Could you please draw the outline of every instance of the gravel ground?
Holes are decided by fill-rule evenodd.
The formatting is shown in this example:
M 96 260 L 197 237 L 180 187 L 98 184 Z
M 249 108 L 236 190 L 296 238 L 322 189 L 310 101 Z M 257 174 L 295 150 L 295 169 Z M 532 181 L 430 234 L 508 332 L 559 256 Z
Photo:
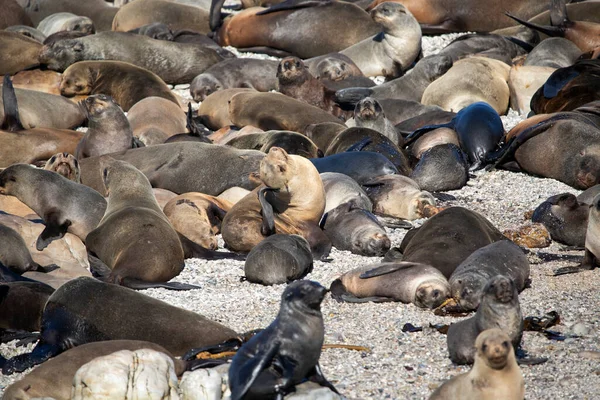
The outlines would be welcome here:
M 325 374 L 348 399 L 425 399 L 441 382 L 469 368 L 454 366 L 448 358 L 445 336 L 430 328 L 428 324 L 449 323 L 459 320 L 452 317 L 440 317 L 411 305 L 392 303 L 344 304 L 327 297 L 322 306 L 326 329 L 326 343 L 360 344 L 371 349 L 367 352 L 333 349 L 322 351 L 321 362 Z M 552 271 L 561 266 L 576 265 L 583 255 L 583 251 L 568 251 L 561 245 L 554 243 L 548 248 L 531 250 L 528 256 L 531 263 L 532 286 L 519 295 L 524 316 L 541 316 L 553 309 L 560 314 L 561 324 L 551 329 L 565 333 L 576 332 L 581 337 L 552 342 L 540 333 L 525 332 L 522 347 L 533 357 L 549 357 L 548 363 L 523 367 L 527 399 L 590 399 L 600 397 L 600 341 L 598 334 L 600 319 L 597 310 L 600 299 L 595 271 L 558 277 L 552 277 Z M 267 287 L 239 281 L 243 271 L 243 261 L 210 261 L 195 259 L 187 261 L 185 271 L 175 280 L 200 285 L 202 289 L 182 293 L 156 289 L 143 291 L 149 295 L 223 323 L 240 332 L 267 326 L 277 314 L 283 285 Z M 504 171 L 480 172 L 462 189 L 437 196 L 441 206 L 460 205 L 483 214 L 501 230 L 518 227 L 525 222 L 523 214 L 551 195 L 567 191 L 578 194 L 575 190 L 557 181 Z M 314 270 L 307 278 L 327 286 L 341 274 L 354 268 L 379 262 L 381 258 L 368 258 L 333 249 L 330 263 L 316 262 Z M 440 48 L 458 35 L 424 38 L 426 54 Z M 0 347 L 0 351 L 6 358 L 32 348 L 16 349 L 13 342 Z M 406 232 L 402 230 L 388 230 L 393 246 L 399 245 Z M 508 130 L 522 118 L 512 111 L 503 120 Z M 425 327 L 421 333 L 404 333 L 400 330 L 405 323 Z M 0 390 L 22 375 L 0 376 Z M 178 93 L 187 97 L 184 87 L 178 87 Z

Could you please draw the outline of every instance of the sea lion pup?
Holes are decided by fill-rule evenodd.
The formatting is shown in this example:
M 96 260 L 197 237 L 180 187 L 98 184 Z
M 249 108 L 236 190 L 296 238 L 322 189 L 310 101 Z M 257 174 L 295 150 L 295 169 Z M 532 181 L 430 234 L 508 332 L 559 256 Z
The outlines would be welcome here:
M 383 28 L 382 32 L 370 38 L 366 39 L 339 52 L 346 55 L 358 66 L 365 76 L 369 77 L 376 76 L 384 76 L 390 79 L 397 77 L 413 63 L 421 51 L 421 29 L 419 24 L 411 13 L 403 5 L 394 2 L 377 6 L 370 13 L 371 17 Z
M 59 1 L 53 0 L 38 0 L 34 2 L 30 2 L 24 7 L 34 24 L 38 24 L 44 18 L 52 14 L 62 12 L 69 12 L 74 14 L 91 18 L 94 22 L 96 29 L 100 32 L 110 30 L 113 18 L 119 9 L 111 6 L 103 0 L 87 0 L 84 4 L 77 0 L 63 0 Z
M 83 16 L 78 16 L 74 14 L 66 12 L 53 14 L 45 18 L 38 24 L 37 29 L 43 33 L 47 37 L 55 33 L 63 31 L 76 31 L 91 34 L 95 33 L 95 28 L 93 22 L 90 18 Z
M 190 93 L 195 101 L 200 102 L 213 93 L 220 90 L 232 88 L 250 88 L 262 92 L 268 92 L 277 88 L 277 75 L 278 62 L 271 60 L 263 60 L 243 58 L 234 58 L 221 61 L 207 69 L 201 74 L 195 77 L 191 83 L 190 88 Z
M 408 177 L 400 175 L 387 175 L 378 177 L 362 185 L 373 204 L 373 212 L 378 215 L 389 216 L 410 220 L 429 217 L 437 212 L 435 199 L 428 191 L 422 191 L 417 183 Z
M 583 52 L 571 41 L 563 38 L 547 38 L 542 41 L 531 50 L 523 64 L 525 66 L 536 66 L 554 68 L 563 68 L 573 65 Z
M 36 29 L 30 26 L 20 25 L 14 25 L 4 29 L 6 31 L 19 33 L 25 36 L 33 39 L 41 43 L 47 38 L 43 33 Z
M 450 207 L 440 212 L 429 219 L 420 227 L 409 231 L 401 243 L 400 248 L 402 255 L 401 261 L 407 261 L 427 264 L 439 269 L 448 280 L 455 269 L 471 254 L 476 250 L 489 244 L 497 241 L 506 239 L 499 230 L 495 227 L 483 216 L 475 212 L 462 207 Z
M 332 53 L 303 60 L 311 75 L 321 79 L 336 82 L 355 77 L 359 78 L 364 76 L 364 75 L 358 66 L 347 56 L 340 53 Z
M 391 242 L 383 226 L 371 212 L 353 204 L 351 201 L 340 205 L 325 214 L 320 224 L 324 232 L 338 250 L 348 250 L 352 253 L 367 256 L 382 256 L 391 248 Z
M 334 92 L 329 90 L 320 80 L 311 75 L 302 60 L 296 57 L 287 57 L 282 59 L 277 68 L 278 89 L 280 93 L 307 103 L 330 113 L 338 117 L 345 119 L 349 116 L 349 113 L 341 109 L 334 100 Z
M 117 351 L 126 350 L 134 351 L 141 349 L 151 349 L 172 356 L 164 347 L 151 342 L 134 340 L 108 340 L 85 344 L 70 349 L 52 359 L 45 362 L 26 375 L 20 380 L 10 385 L 4 393 L 4 400 L 25 400 L 40 397 L 49 397 L 58 400 L 67 400 L 71 398 L 71 391 L 75 374 L 79 368 L 98 357 L 106 356 Z M 177 375 L 182 375 L 186 363 L 173 357 Z
M 15 164 L 0 172 L 0 194 L 11 195 L 16 197 L 36 212 L 43 220 L 46 227 L 37 239 L 36 248 L 41 251 L 53 241 L 63 237 L 67 231 L 76 235 L 82 240 L 86 240 L 88 233 L 96 228 L 101 219 L 106 207 L 106 202 L 100 194 L 91 188 L 74 182 L 54 172 L 41 169 L 25 164 Z
M 289 154 L 298 155 L 307 158 L 323 157 L 323 152 L 306 136 L 299 133 L 288 131 L 280 131 L 276 130 L 266 132 L 245 134 L 234 138 L 225 142 L 226 145 L 241 149 L 253 149 L 268 153 L 271 147 L 279 147 L 284 149 Z
M 165 283 L 180 273 L 184 267 L 184 252 L 177 233 L 159 206 L 154 195 L 149 181 L 140 171 L 127 162 L 106 158 L 101 161 L 105 187 L 109 195 L 106 211 L 97 227 L 88 234 L 86 241 L 90 262 L 90 269 L 104 281 L 118 284 L 135 289 L 158 287 L 176 290 L 186 290 L 197 287 L 174 282 Z
M 428 400 L 451 400 L 455 399 L 474 400 L 493 400 L 502 398 L 508 400 L 523 400 L 525 396 L 525 391 L 523 375 L 516 361 L 515 354 L 508 335 L 500 329 L 494 328 L 480 332 L 475 342 L 476 353 L 472 369 L 468 372 L 454 377 L 444 383 L 433 392 Z
M 33 260 L 24 240 L 14 229 L 0 223 L 0 236 L 2 239 L 0 242 L 0 263 L 14 272 L 20 275 L 28 271 L 32 271 L 49 272 L 58 268 L 58 266 L 54 264 L 46 266 L 41 266 Z
M 355 206 L 366 210 L 372 212 L 373 205 L 367 194 L 359 184 L 353 179 L 347 175 L 340 173 L 327 172 L 319 174 L 323 183 L 326 195 L 326 204 L 324 212 L 326 213 L 331 210 L 344 203 L 352 202 Z
M 531 111 L 530 106 L 531 100 L 536 91 L 543 85 L 555 70 L 555 68 L 534 66 L 515 66 L 511 67 L 508 83 L 510 91 L 510 107 L 522 115 L 526 115 Z
M 358 303 L 371 301 L 375 302 L 398 301 L 405 303 L 414 303 L 417 307 L 433 309 L 437 307 L 450 297 L 450 288 L 447 280 L 437 269 L 425 264 L 409 262 L 401 262 L 387 263 L 377 264 L 356 269 L 346 273 L 334 281 L 331 286 L 332 297 L 339 301 L 354 302 Z
M 232 95 L 229 104 L 229 116 L 231 123 L 239 127 L 250 125 L 266 130 L 286 130 L 300 133 L 304 133 L 309 125 L 324 122 L 333 122 L 343 125 L 342 120 L 328 112 L 304 102 L 279 93 L 264 93 L 253 91 L 245 91 Z
M 76 183 L 81 183 L 79 162 L 72 154 L 66 153 L 58 153 L 52 156 L 46 163 L 44 167 L 45 170 L 53 171 Z
M 321 158 L 315 158 L 310 160 L 317 169 L 319 173 L 330 172 L 342 173 L 350 177 L 360 184 L 367 182 L 374 178 L 379 176 L 399 173 L 397 169 L 391 161 L 379 153 L 363 151 L 357 152 L 345 152 Z
M 244 267 L 244 276 L 248 281 L 265 285 L 271 285 L 288 283 L 302 278 L 312 271 L 313 267 L 313 257 L 308 243 L 302 236 L 296 235 L 275 234 L 266 238 L 251 250 L 247 257 Z
M 104 283 L 89 277 L 81 277 L 67 282 L 51 295 L 45 307 L 41 324 L 41 338 L 32 352 L 14 357 L 4 364 L 3 371 L 5 375 L 25 370 L 61 353 L 70 348 L 88 343 L 106 340 L 142 340 L 152 342 L 162 346 L 175 356 L 183 356 L 189 349 L 214 345 L 236 337 L 236 332 L 219 323 L 210 320 L 199 314 L 179 308 L 129 289 L 116 285 Z
M 150 37 L 158 40 L 173 41 L 174 37 L 173 33 L 169 26 L 161 22 L 156 22 L 147 24 L 140 27 L 133 29 L 127 31 L 133 33 L 134 33 Z
M 309 242 L 314 255 L 319 258 L 328 251 L 329 243 L 318 225 L 325 207 L 325 192 L 317 170 L 310 161 L 302 157 L 288 154 L 282 148 L 272 147 L 267 155 L 260 163 L 260 179 L 264 184 L 255 189 L 251 193 L 235 204 L 225 217 L 222 224 L 223 239 L 228 247 L 235 251 L 248 252 L 266 237 L 274 233 L 300 234 Z
M 25 69 L 33 68 L 39 65 L 38 55 L 42 47 L 40 42 L 16 32 L 0 31 L 0 46 L 3 52 L 3 61 L 0 67 L 0 75 L 10 74 L 14 74 Z
M 320 307 L 327 290 L 316 282 L 301 280 L 289 284 L 283 292 L 280 309 L 277 317 L 268 327 L 256 335 L 241 347 L 233 358 L 229 372 L 229 381 L 232 400 L 238 400 L 251 398 L 270 399 L 280 398 L 293 390 L 295 386 L 308 378 L 339 394 L 332 384 L 327 381 L 318 363 L 324 338 L 324 325 Z
M 362 127 L 371 129 L 377 131 L 387 137 L 394 143 L 401 148 L 404 146 L 404 139 L 399 135 L 391 121 L 387 118 L 380 103 L 375 99 L 368 97 L 358 102 L 354 110 L 354 122 L 357 127 Z
M 584 53 L 595 49 L 600 46 L 600 24 L 594 22 L 578 21 L 571 21 L 568 15 L 565 0 L 551 0 L 550 8 L 551 22 L 552 26 L 544 26 L 523 20 L 515 16 L 508 12 L 505 12 L 506 15 L 521 24 L 527 27 L 538 31 L 552 37 L 558 36 L 563 37 L 571 41 Z
M 176 231 L 185 236 L 192 241 L 207 249 L 216 250 L 218 247 L 216 234 L 220 233 L 221 225 L 226 213 L 234 206 L 228 201 L 200 193 L 186 193 L 173 198 L 163 207 L 163 211 Z
M 469 165 L 467 156 L 460 147 L 451 143 L 435 146 L 425 151 L 421 156 L 410 177 L 418 184 L 421 189 L 431 192 L 437 192 L 460 189 L 465 186 L 469 178 Z
M 155 96 L 164 98 L 178 104 L 178 100 L 172 93 L 166 84 L 156 75 L 151 72 L 125 62 L 115 61 L 80 61 L 70 66 L 64 71 L 60 85 L 61 95 L 66 96 L 104 94 L 111 97 L 124 111 L 128 111 L 136 102 L 148 97 Z
M 531 219 L 534 222 L 543 224 L 548 230 L 551 238 L 555 241 L 572 246 L 581 247 L 585 247 L 586 237 L 586 233 L 588 226 L 588 219 L 590 212 L 590 202 L 583 201 L 571 193 L 562 193 L 548 198 L 537 207 L 534 211 Z M 599 185 L 597 185 L 587 190 L 589 190 Z
M 80 160 L 84 158 L 102 155 L 132 148 L 134 143 L 132 130 L 128 120 L 123 111 L 110 96 L 100 94 L 90 96 L 79 104 L 86 110 L 88 121 L 88 129 L 79 143 L 75 153 L 75 157 Z
M 103 32 L 75 39 L 61 40 L 52 44 L 44 46 L 39 52 L 39 62 L 46 65 L 52 70 L 63 71 L 76 62 L 90 60 L 112 60 L 130 63 L 155 74 L 169 84 L 188 83 L 210 66 L 222 60 L 223 56 L 213 49 L 192 44 L 178 43 L 152 39 L 148 37 L 128 32 Z
M 146 145 L 162 144 L 170 137 L 187 131 L 186 126 L 186 116 L 179 106 L 169 100 L 159 97 L 149 97 L 141 100 L 129 109 L 127 116 L 134 136 Z
M 32 332 L 38 332 L 44 307 L 50 295 L 54 292 L 53 288 L 41 282 L 29 280 L 5 282 L 0 283 L 0 333 L 6 330 Z
M 15 0 L 4 0 L 2 4 L 3 6 L 3 12 L 0 18 L 0 30 L 6 29 L 8 27 L 16 25 L 22 25 L 31 26 L 33 25 L 31 20 L 19 3 Z
M 490 279 L 497 275 L 508 277 L 514 282 L 518 292 L 522 291 L 528 282 L 530 271 L 529 261 L 521 248 L 509 240 L 502 240 L 490 244 L 475 251 L 457 267 L 449 280 L 452 296 L 465 310 L 470 311 L 478 308 L 485 286 Z
M 472 364 L 476 354 L 474 345 L 477 337 L 484 329 L 499 328 L 508 335 L 515 349 L 520 345 L 523 329 L 523 322 L 516 285 L 510 278 L 498 275 L 488 281 L 484 288 L 479 307 L 474 316 L 450 325 L 447 335 L 447 340 L 450 359 L 457 364 Z

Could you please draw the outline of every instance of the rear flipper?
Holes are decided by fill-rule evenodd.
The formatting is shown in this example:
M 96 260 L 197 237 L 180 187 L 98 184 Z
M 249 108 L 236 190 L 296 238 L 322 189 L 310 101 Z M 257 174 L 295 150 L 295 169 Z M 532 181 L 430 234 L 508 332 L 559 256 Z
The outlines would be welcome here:
M 37 345 L 31 353 L 21 354 L 5 361 L 2 367 L 2 371 L 3 375 L 10 375 L 16 372 L 22 372 L 29 368 L 40 364 L 59 353 L 58 347 L 47 344 Z
M 336 279 L 330 286 L 330 290 L 332 298 L 339 302 L 359 303 L 374 302 L 390 302 L 394 300 L 386 297 L 373 296 L 371 297 L 359 298 L 348 292 L 342 283 L 340 279 Z
M 533 29 L 552 37 L 564 37 L 565 33 L 565 26 L 544 26 L 535 24 L 521 19 L 515 16 L 508 12 L 505 12 L 505 15 L 521 24 L 522 25 L 528 28 Z
M 25 130 L 20 120 L 16 94 L 9 74 L 4 75 L 2 93 L 4 112 L 4 119 L 0 123 L 0 129 L 12 132 L 23 130 Z
M 180 233 L 178 232 L 180 240 L 184 253 L 184 258 L 187 259 L 194 258 L 198 258 L 210 260 L 229 259 L 244 261 L 246 257 L 242 255 L 236 253 L 228 252 L 220 252 L 207 249 L 192 241 Z
M 61 223 L 60 220 L 59 210 L 55 209 L 51 209 L 45 214 L 43 218 L 45 225 L 45 229 L 41 233 L 36 242 L 36 250 L 41 251 L 44 249 L 53 241 L 62 238 L 66 234 L 68 229 L 72 222 L 68 219 Z
M 242 346 L 243 342 L 240 338 L 233 338 L 221 343 L 210 346 L 206 346 L 199 348 L 195 348 L 190 350 L 183 355 L 182 360 L 187 361 L 195 359 L 202 353 L 208 353 L 214 355 L 226 352 L 236 352 Z
M 289 10 L 293 10 L 324 5 L 331 3 L 331 0 L 287 0 L 280 3 L 274 5 L 260 12 L 256 13 L 256 15 L 263 15 L 275 12 Z
M 381 215 L 377 214 L 376 216 L 379 222 L 383 225 L 387 227 L 397 229 L 397 228 L 406 229 L 412 229 L 413 225 L 410 222 L 403 219 L 387 215 Z
M 183 291 L 197 289 L 201 289 L 201 287 L 199 286 L 187 284 L 176 282 L 148 282 L 133 278 L 127 277 L 119 279 L 119 285 L 132 289 L 137 290 L 142 290 L 152 288 L 162 288 L 170 290 Z
M 336 394 L 340 395 L 337 389 L 325 378 L 323 373 L 319 364 L 317 363 L 313 369 L 309 373 L 306 378 L 316 383 L 331 390 Z
M 586 248 L 584 257 L 580 265 L 578 266 L 563 267 L 558 269 L 554 272 L 554 276 L 557 276 L 582 272 L 588 270 L 592 270 L 598 267 L 598 262 L 596 258 L 593 253 L 592 253 Z
M 36 333 L 19 330 L 12 330 L 6 329 L 8 330 L 2 330 L 0 334 L 0 343 L 4 344 L 10 342 L 14 340 L 19 340 L 16 346 L 23 346 L 27 344 L 32 343 L 40 339 L 40 334 Z

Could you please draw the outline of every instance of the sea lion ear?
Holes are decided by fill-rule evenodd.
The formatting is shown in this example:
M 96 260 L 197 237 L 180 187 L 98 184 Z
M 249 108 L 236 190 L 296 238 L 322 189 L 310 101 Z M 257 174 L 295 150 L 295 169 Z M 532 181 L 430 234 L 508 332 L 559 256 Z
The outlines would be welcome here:
M 79 42 L 76 42 L 73 46 L 73 51 L 78 52 L 82 52 L 84 50 L 84 46 L 83 43 Z

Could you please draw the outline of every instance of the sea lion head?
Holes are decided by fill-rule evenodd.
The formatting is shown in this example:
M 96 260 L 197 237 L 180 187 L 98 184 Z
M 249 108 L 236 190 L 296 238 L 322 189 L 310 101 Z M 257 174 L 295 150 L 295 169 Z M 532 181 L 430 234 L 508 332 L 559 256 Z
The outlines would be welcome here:
M 476 337 L 475 346 L 477 354 L 474 363 L 483 362 L 491 369 L 500 370 L 506 366 L 513 352 L 513 348 L 509 336 L 501 330 L 496 328 L 483 331 Z
M 74 156 L 66 152 L 62 153 L 58 153 L 52 156 L 45 164 L 44 169 L 47 170 L 53 171 L 57 173 L 74 182 L 81 183 L 80 178 L 80 169 L 78 161 Z
M 370 11 L 370 15 L 375 22 L 385 27 L 389 25 L 391 26 L 393 21 L 397 21 L 396 18 L 401 17 L 412 16 L 412 14 L 407 10 L 405 6 L 399 3 L 385 2 L 381 3 Z
M 432 280 L 421 283 L 418 287 L 415 293 L 415 297 L 414 304 L 418 307 L 422 308 L 433 309 L 437 307 L 450 297 L 449 285 L 439 280 Z
M 309 75 L 308 69 L 305 65 L 302 60 L 296 57 L 287 57 L 282 59 L 278 66 L 276 75 L 280 83 L 294 83 L 292 82 L 300 83 L 310 78 L 310 73 Z
M 318 283 L 310 280 L 298 280 L 289 284 L 284 291 L 282 295 L 281 306 L 280 312 L 300 311 L 312 313 L 316 312 L 320 314 L 320 306 L 327 292 L 327 289 Z
M 550 237 L 554 240 L 573 245 L 577 243 L 582 244 L 585 240 L 585 227 L 587 227 L 587 222 L 589 211 L 589 205 L 579 202 L 575 195 L 568 193 L 563 193 L 551 197 L 542 203 L 535 209 L 531 218 L 533 222 L 543 224 L 550 234 Z M 578 231 L 577 227 L 583 227 Z
M 331 80 L 332 81 L 339 81 L 347 78 L 352 75 L 350 66 L 347 62 L 334 58 L 326 58 L 318 63 L 317 68 L 317 72 L 319 77 Z
M 196 102 L 200 102 L 213 93 L 224 89 L 223 84 L 215 77 L 209 73 L 204 73 L 199 75 L 193 80 L 190 88 L 190 92 L 193 98 Z
M 46 65 L 49 69 L 61 72 L 63 71 L 76 62 L 84 59 L 83 54 L 85 50 L 85 46 L 82 42 L 75 40 L 62 40 L 43 46 L 39 55 L 39 62 Z
M 600 149 L 596 146 L 589 146 L 579 152 L 579 160 L 576 175 L 576 185 L 578 189 L 586 189 L 600 183 Z
M 518 299 L 518 292 L 515 284 L 512 279 L 501 275 L 497 275 L 489 280 L 483 290 L 483 296 L 480 298 L 482 303 L 485 299 L 494 303 L 510 303 L 517 299 Z
M 473 274 L 466 276 L 462 276 L 458 279 L 454 280 L 451 279 L 451 294 L 453 298 L 457 300 L 461 307 L 466 310 L 476 310 L 479 306 L 481 298 L 486 281 L 484 277 L 478 274 Z
M 27 168 L 35 168 L 25 164 L 13 164 L 0 172 L 0 194 L 5 195 L 10 195 L 15 193 L 16 186 L 20 181 L 21 171 Z
M 79 16 L 76 18 L 71 19 L 67 25 L 65 30 L 70 31 L 82 32 L 88 35 L 95 33 L 95 27 L 93 22 L 90 18 L 83 16 Z
M 354 113 L 354 117 L 357 121 L 359 119 L 363 121 L 373 121 L 377 120 L 382 117 L 385 118 L 385 115 L 383 109 L 378 101 L 370 97 L 368 97 L 357 103 Z
M 154 197 L 150 183 L 143 173 L 142 173 L 135 167 L 129 163 L 121 160 L 116 160 L 109 156 L 103 156 L 100 160 L 100 166 L 102 173 L 102 177 L 106 192 L 106 196 L 110 196 L 112 188 L 126 187 L 129 194 L 133 192 L 142 193 L 151 193 Z
M 94 78 L 92 72 L 87 68 L 82 69 L 80 68 L 73 68 L 69 67 L 62 76 L 61 82 L 59 87 L 61 95 L 69 97 L 77 95 L 83 95 L 91 93 Z M 78 67 L 77 65 L 72 67 Z
M 279 147 L 271 147 L 267 156 L 262 159 L 260 163 L 260 178 L 268 187 L 275 189 L 281 189 L 286 188 L 289 181 L 294 172 L 292 169 L 293 161 L 292 159 L 285 150 Z
M 98 119 L 106 116 L 108 112 L 118 106 L 114 101 L 112 97 L 102 94 L 97 95 L 93 95 L 88 97 L 84 100 L 79 103 L 82 108 L 83 108 L 88 119 Z

